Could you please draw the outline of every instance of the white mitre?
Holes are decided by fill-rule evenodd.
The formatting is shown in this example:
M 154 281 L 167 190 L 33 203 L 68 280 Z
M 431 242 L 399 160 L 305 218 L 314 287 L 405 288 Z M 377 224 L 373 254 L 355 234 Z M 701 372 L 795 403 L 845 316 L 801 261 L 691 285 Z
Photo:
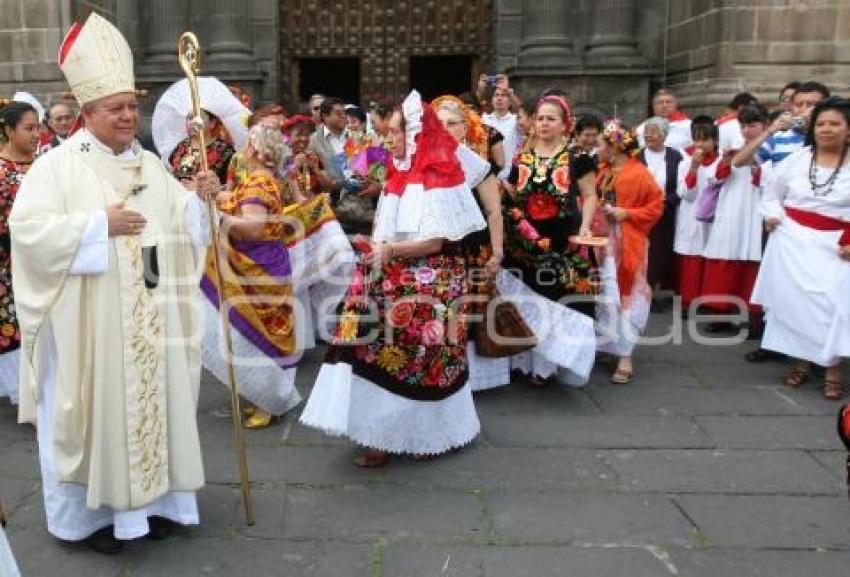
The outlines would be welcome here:
M 80 105 L 95 101 L 114 94 L 126 92 L 135 92 L 135 84 L 132 52 L 125 38 L 117 28 L 104 18 L 93 12 L 84 24 L 75 23 L 68 32 L 60 47 L 59 56 L 59 65 Z

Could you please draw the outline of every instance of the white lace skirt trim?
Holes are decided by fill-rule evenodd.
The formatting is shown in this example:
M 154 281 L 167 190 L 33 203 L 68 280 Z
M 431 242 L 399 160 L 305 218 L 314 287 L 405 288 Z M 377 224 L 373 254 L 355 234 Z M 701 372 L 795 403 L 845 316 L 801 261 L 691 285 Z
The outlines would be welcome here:
M 510 358 L 506 357 L 502 358 L 496 358 L 484 357 L 477 354 L 474 342 L 470 341 L 467 345 L 467 355 L 469 366 L 469 384 L 473 392 L 476 392 L 496 388 L 510 384 L 510 377 L 511 365 Z
M 409 184 L 402 196 L 391 194 L 382 194 L 376 213 L 373 237 L 374 241 L 425 240 L 439 238 L 457 241 L 474 232 L 485 229 L 486 224 L 470 188 L 464 183 L 456 187 L 425 190 L 422 186 Z
M 240 395 L 265 411 L 275 415 L 282 415 L 300 403 L 301 398 L 295 387 L 296 367 L 284 369 L 266 355 L 252 343 L 246 339 L 235 329 L 231 328 L 231 333 L 233 348 L 233 357 L 237 383 Z M 225 385 L 229 387 L 229 381 L 221 337 L 220 312 L 204 297 L 202 296 L 204 321 L 203 366 Z
M 11 400 L 12 404 L 17 404 L 19 397 L 19 378 L 20 356 L 20 348 L 18 348 L 0 355 L 0 398 L 7 397 Z
M 480 425 L 473 401 L 471 388 L 468 384 L 449 397 L 439 401 L 417 401 L 398 396 L 353 373 L 350 365 L 343 363 L 322 365 L 306 407 L 300 418 L 301 423 L 335 436 L 344 436 L 365 447 L 398 454 L 435 455 L 469 444 L 480 432 Z
M 596 343 L 593 319 L 569 308 L 539 295 L 510 273 L 502 270 L 496 280 L 496 286 L 501 296 L 515 304 L 523 318 L 537 337 L 539 343 L 533 350 L 513 358 L 512 367 L 528 372 L 534 371 L 538 376 L 547 377 L 557 373 L 561 382 L 579 387 L 587 382 L 595 359 Z

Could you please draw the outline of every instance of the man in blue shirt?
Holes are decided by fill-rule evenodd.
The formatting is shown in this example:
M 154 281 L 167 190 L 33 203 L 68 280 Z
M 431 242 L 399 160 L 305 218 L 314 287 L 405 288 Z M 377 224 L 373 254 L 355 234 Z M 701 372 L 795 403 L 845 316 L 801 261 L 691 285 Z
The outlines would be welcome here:
M 792 107 L 790 113 L 783 113 L 779 118 L 777 124 L 778 130 L 771 135 L 762 145 L 758 153 L 758 160 L 763 163 L 769 161 L 776 164 L 803 147 L 805 140 L 808 120 L 812 110 L 816 104 L 830 95 L 829 88 L 817 82 L 806 82 L 801 84 L 792 97 Z

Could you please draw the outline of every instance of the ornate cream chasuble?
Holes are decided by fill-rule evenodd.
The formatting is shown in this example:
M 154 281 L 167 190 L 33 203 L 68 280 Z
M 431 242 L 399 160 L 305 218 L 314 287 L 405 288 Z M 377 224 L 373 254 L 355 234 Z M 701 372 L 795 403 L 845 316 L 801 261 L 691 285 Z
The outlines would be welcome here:
M 39 331 L 49 319 L 57 347 L 57 379 L 53 412 L 53 455 L 60 481 L 87 485 L 87 506 L 93 509 L 103 505 L 119 510 L 141 508 L 169 491 L 194 491 L 204 484 L 196 417 L 200 364 L 198 318 L 200 270 L 187 233 L 184 215 L 192 195 L 173 179 L 155 156 L 138 149 L 131 159 L 104 153 L 84 130 L 34 164 L 32 178 L 24 181 L 11 217 L 15 287 L 24 295 L 19 307 L 23 342 L 20 421 L 34 422 L 39 394 L 40 356 Z M 142 235 L 111 237 L 108 242 L 108 269 L 103 274 L 69 274 L 91 215 L 123 200 L 127 208 L 144 214 L 148 222 Z M 146 288 L 141 245 L 156 246 L 160 281 L 154 289 Z

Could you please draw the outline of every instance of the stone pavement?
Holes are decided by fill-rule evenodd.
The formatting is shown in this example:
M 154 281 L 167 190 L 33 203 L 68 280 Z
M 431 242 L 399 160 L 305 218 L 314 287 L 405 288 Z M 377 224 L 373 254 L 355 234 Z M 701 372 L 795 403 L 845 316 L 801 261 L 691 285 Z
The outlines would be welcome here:
M 836 404 L 823 399 L 816 384 L 794 391 L 778 384 L 784 364 L 747 365 L 741 356 L 753 346 L 699 347 L 687 340 L 684 345 L 640 348 L 637 355 L 638 375 L 629 387 L 607 384 L 612 365 L 600 361 L 586 390 L 530 389 L 518 380 L 511 387 L 479 394 L 477 401 L 484 431 L 473 447 L 432 462 L 397 461 L 382 470 L 364 471 L 351 465 L 351 446 L 299 426 L 293 417 L 265 431 L 247 433 L 258 523 L 250 529 L 241 524 L 229 419 L 217 416 L 227 397 L 224 387 L 208 377 L 204 383 L 199 417 L 209 486 L 200 493 L 202 525 L 165 542 L 139 541 L 118 557 L 103 557 L 84 549 L 58 545 L 45 531 L 33 430 L 15 425 L 13 409 L 0 405 L 0 495 L 11 515 L 8 533 L 24 576 L 81 575 L 93 577 L 232 575 L 304 577 L 409 577 L 688 576 L 845 577 L 850 574 L 850 507 L 843 481 L 844 452 L 835 434 Z M 307 395 L 320 355 L 312 354 L 300 372 L 299 387 Z M 668 320 L 654 314 L 652 332 L 662 333 Z

